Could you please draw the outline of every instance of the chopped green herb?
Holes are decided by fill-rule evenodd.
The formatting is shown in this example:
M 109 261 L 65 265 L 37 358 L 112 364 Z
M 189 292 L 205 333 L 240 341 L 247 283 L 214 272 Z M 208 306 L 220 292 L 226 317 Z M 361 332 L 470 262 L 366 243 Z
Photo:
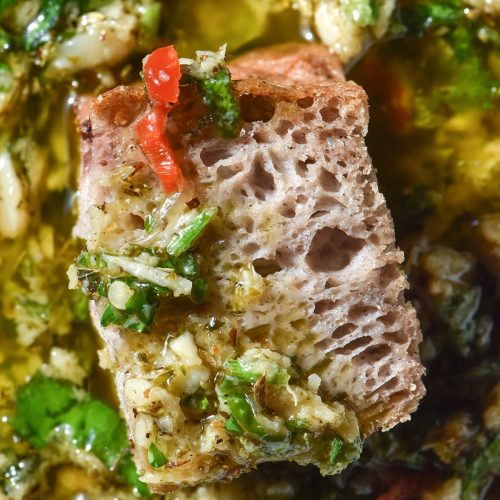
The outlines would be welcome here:
M 41 448 L 49 443 L 52 438 L 52 434 L 56 426 L 62 422 L 62 418 L 73 406 L 77 405 L 81 397 L 73 385 L 40 375 L 34 375 L 30 382 L 19 389 L 16 399 L 16 411 L 11 423 L 14 429 L 19 436 L 30 441 L 35 448 Z
M 27 440 L 36 448 L 42 448 L 51 442 L 55 436 L 66 436 L 78 447 L 91 452 L 109 468 L 116 467 L 123 480 L 137 488 L 143 494 L 148 494 L 147 485 L 139 482 L 128 448 L 128 441 L 125 423 L 114 409 L 102 402 L 89 396 L 71 383 L 36 374 L 29 382 L 18 390 L 16 401 L 16 408 L 11 423 L 17 435 Z
M 227 420 L 225 421 L 224 426 L 226 430 L 237 436 L 239 436 L 243 435 L 243 431 L 236 420 L 232 416 Z
M 280 368 L 267 379 L 270 384 L 278 386 L 284 386 L 288 384 L 290 380 L 291 377 L 287 370 L 283 369 Z
M 192 292 L 192 299 L 195 304 L 200 304 L 206 301 L 208 294 L 208 285 L 206 281 L 198 278 L 193 281 Z
M 28 25 L 25 32 L 24 39 L 25 49 L 30 51 L 35 49 L 44 43 L 50 40 L 50 33 L 57 23 L 68 0 L 43 0 L 37 15 Z
M 228 370 L 228 374 L 233 377 L 237 379 L 237 383 L 248 383 L 253 384 L 260 378 L 261 374 L 255 371 L 252 366 L 242 361 L 237 359 L 228 360 L 226 364 Z
M 198 268 L 198 264 L 196 258 L 193 253 L 185 253 L 176 259 L 173 259 L 173 267 L 177 273 L 184 277 L 189 279 L 196 278 L 199 272 Z
M 183 406 L 184 406 L 205 412 L 213 406 L 210 400 L 204 392 L 200 391 L 189 396 L 182 401 Z
M 204 102 L 208 109 L 210 114 L 210 118 L 217 126 L 224 137 L 232 138 L 236 136 L 240 126 L 240 115 L 238 103 L 233 93 L 231 81 L 231 75 L 224 62 L 226 46 L 222 46 L 217 52 L 203 51 L 197 51 L 195 60 L 183 60 L 184 65 L 185 79 L 193 81 L 202 97 Z
M 157 225 L 157 221 L 155 217 L 150 214 L 149 214 L 145 217 L 144 222 L 144 228 L 147 234 L 151 233 L 156 229 Z
M 218 211 L 216 207 L 208 207 L 201 210 L 201 212 L 195 217 L 193 221 L 184 228 L 179 231 L 170 242 L 167 247 L 167 252 L 174 257 L 178 257 L 179 256 L 191 248 L 195 241 L 200 235 L 201 233 L 214 217 Z
M 148 460 L 151 466 L 158 468 L 162 467 L 168 463 L 167 457 L 160 451 L 155 443 L 151 443 L 148 452 Z
M 336 462 L 341 450 L 342 450 L 343 444 L 342 440 L 338 437 L 334 437 L 331 442 L 328 463 L 331 466 L 335 465 Z

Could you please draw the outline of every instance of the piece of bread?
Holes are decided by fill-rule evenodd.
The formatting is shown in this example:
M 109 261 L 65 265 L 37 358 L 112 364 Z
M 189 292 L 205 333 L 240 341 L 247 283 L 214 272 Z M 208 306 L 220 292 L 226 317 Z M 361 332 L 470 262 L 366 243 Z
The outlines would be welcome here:
M 368 122 L 367 96 L 357 84 L 343 81 L 336 59 L 319 46 L 297 46 L 249 55 L 232 64 L 235 91 L 242 111 L 242 130 L 235 140 L 210 136 L 197 128 L 197 98 L 186 88 L 178 105 L 171 111 L 166 128 L 188 182 L 184 198 L 219 207 L 218 230 L 223 237 L 210 239 L 210 273 L 216 298 L 194 313 L 198 322 L 223 314 L 232 328 L 224 332 L 245 337 L 295 360 L 306 378 L 315 373 L 321 378 L 320 394 L 327 401 L 342 401 L 356 412 L 364 436 L 407 420 L 424 393 L 418 347 L 421 337 L 415 311 L 403 298 L 408 283 L 399 266 L 404 256 L 395 246 L 393 225 L 363 141 Z M 90 118 L 81 117 L 83 163 L 76 235 L 87 240 L 89 249 L 119 253 L 126 245 L 150 244 L 142 221 L 153 208 L 162 206 L 162 191 L 135 138 L 134 125 L 149 106 L 143 90 L 137 87 L 119 87 L 90 102 Z M 142 476 L 154 492 L 164 493 L 178 486 L 233 477 L 248 469 L 249 464 L 230 453 L 223 427 L 205 454 L 193 449 L 186 451 L 186 460 L 158 471 L 148 465 L 146 433 L 153 424 L 127 394 L 127 381 L 149 380 L 143 394 L 151 394 L 151 380 L 162 372 L 162 355 L 172 333 L 182 328 L 196 328 L 186 319 L 191 312 L 181 306 L 165 306 L 151 333 L 144 335 L 114 327 L 102 328 L 99 321 L 104 305 L 100 301 L 91 305 L 95 324 L 106 343 L 108 364 L 115 374 L 118 393 L 135 447 L 135 458 Z M 147 196 L 130 197 L 124 206 L 109 179 L 125 166 L 133 165 L 148 188 Z M 241 269 L 255 269 L 258 292 L 247 294 L 243 305 L 234 301 L 242 285 Z M 194 334 L 197 349 L 217 358 L 202 336 Z M 176 411 L 179 404 L 162 394 L 157 403 Z

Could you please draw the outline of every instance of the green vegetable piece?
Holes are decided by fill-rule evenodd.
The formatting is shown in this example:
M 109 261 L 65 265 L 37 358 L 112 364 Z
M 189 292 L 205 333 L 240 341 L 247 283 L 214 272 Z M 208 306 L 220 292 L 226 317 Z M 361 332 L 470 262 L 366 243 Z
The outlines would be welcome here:
M 183 399 L 182 404 L 189 407 L 197 409 L 203 412 L 207 411 L 211 405 L 210 401 L 206 394 L 202 392 L 197 392 Z
M 6 31 L 2 28 L 0 26 L 0 53 L 6 52 L 10 50 L 11 46 L 11 41 L 10 37 Z
M 36 448 L 41 448 L 50 442 L 54 429 L 63 422 L 63 416 L 79 402 L 79 396 L 73 385 L 37 374 L 28 383 L 19 389 L 16 399 L 16 410 L 11 423 L 16 433 L 21 437 L 29 441 Z
M 269 434 L 256 419 L 252 405 L 249 400 L 247 395 L 239 394 L 233 394 L 228 396 L 226 400 L 231 415 L 241 428 L 255 438 L 264 439 L 269 437 Z
M 68 436 L 77 447 L 86 449 L 97 457 L 110 469 L 115 467 L 122 479 L 136 488 L 143 495 L 149 494 L 148 486 L 139 481 L 128 447 L 128 441 L 125 423 L 120 417 L 117 411 L 104 403 L 85 394 L 70 383 L 36 374 L 29 382 L 18 390 L 16 401 L 16 410 L 11 422 L 16 434 L 27 440 L 36 448 L 41 448 L 50 443 L 58 430 L 64 428 L 64 433 L 58 432 L 57 436 Z
M 500 473 L 500 433 L 497 433 L 491 440 L 487 446 L 468 464 L 465 474 L 462 480 L 461 500 L 475 500 L 481 497 L 481 491 L 489 475 Z
M 178 234 L 171 240 L 167 247 L 167 252 L 174 257 L 177 257 L 189 250 L 195 241 L 200 235 L 201 233 L 214 217 L 218 211 L 216 207 L 208 207 L 201 210 L 201 212 L 197 215 L 193 221 L 184 228 L 180 230 Z
M 153 309 L 150 305 L 145 304 L 141 313 L 143 317 L 147 315 L 148 320 L 145 321 L 136 314 L 131 314 L 126 311 L 122 311 L 115 308 L 112 304 L 108 304 L 101 317 L 101 326 L 106 327 L 113 324 L 125 328 L 133 330 L 139 333 L 143 333 L 148 330 L 154 318 Z M 135 297 L 131 297 L 130 301 Z
M 160 451 L 155 443 L 151 443 L 148 452 L 148 460 L 151 466 L 158 468 L 162 467 L 168 463 L 167 457 Z
M 208 294 L 208 285 L 206 281 L 202 279 L 198 278 L 193 281 L 192 286 L 192 299 L 195 304 L 200 304 L 206 301 Z
M 227 361 L 226 365 L 228 370 L 229 375 L 236 378 L 238 383 L 254 384 L 261 376 L 262 374 L 255 372 L 249 364 L 245 363 L 240 360 L 236 359 L 232 359 Z
M 156 229 L 157 225 L 157 221 L 155 217 L 150 214 L 149 214 L 145 217 L 144 222 L 144 228 L 147 234 L 150 234 Z
M 226 430 L 237 436 L 239 436 L 243 435 L 243 430 L 235 419 L 231 416 L 228 420 L 225 421 L 224 426 Z
M 24 44 L 26 50 L 31 51 L 37 48 L 44 43 L 50 40 L 50 33 L 57 23 L 68 0 L 43 0 L 40 7 L 38 14 L 27 26 L 24 36 Z
M 273 385 L 280 386 L 284 386 L 288 384 L 290 380 L 290 375 L 287 370 L 279 368 L 272 376 L 271 376 L 267 378 L 268 383 Z
M 174 260 L 173 264 L 172 262 L 173 267 L 178 274 L 186 278 L 191 279 L 195 278 L 198 274 L 198 264 L 195 256 L 191 253 L 186 253 Z
M 231 79 L 231 75 L 224 62 L 226 46 L 224 45 L 216 52 L 204 51 L 198 51 L 196 55 L 196 59 L 183 68 L 185 75 L 185 80 L 194 82 L 195 85 L 209 111 L 209 120 L 215 123 L 224 137 L 232 138 L 237 135 L 240 125 L 240 114 L 239 105 L 233 93 Z
M 197 86 L 203 97 L 204 102 L 210 111 L 212 118 L 224 137 L 228 138 L 232 138 L 236 136 L 240 125 L 240 117 L 238 104 L 232 90 L 231 81 L 231 74 L 227 68 L 223 67 L 214 74 L 204 79 L 197 80 Z
M 328 463 L 329 466 L 333 466 L 335 465 L 343 446 L 343 443 L 341 439 L 337 437 L 334 437 L 331 442 Z

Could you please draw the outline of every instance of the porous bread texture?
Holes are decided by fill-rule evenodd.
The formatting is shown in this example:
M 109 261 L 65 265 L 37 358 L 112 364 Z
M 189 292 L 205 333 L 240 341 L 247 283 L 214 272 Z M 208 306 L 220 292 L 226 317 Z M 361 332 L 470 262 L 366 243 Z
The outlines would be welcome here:
M 402 297 L 408 283 L 399 266 L 404 256 L 395 246 L 392 221 L 379 190 L 364 142 L 368 119 L 367 97 L 360 87 L 333 74 L 328 64 L 314 65 L 315 56 L 326 62 L 331 57 L 321 46 L 295 48 L 297 58 L 307 58 L 307 63 L 289 63 L 289 52 L 283 49 L 265 55 L 273 64 L 254 64 L 239 60 L 235 76 L 247 76 L 233 85 L 243 113 L 242 131 L 235 140 L 207 137 L 192 125 L 190 94 L 186 94 L 170 116 L 167 129 L 189 184 L 204 205 L 218 205 L 224 229 L 210 273 L 222 305 L 240 330 L 249 335 L 258 335 L 262 345 L 296 357 L 306 377 L 313 372 L 321 375 L 321 393 L 326 400 L 340 398 L 356 410 L 364 435 L 408 419 L 424 392 L 417 348 L 421 338 L 414 309 Z M 136 140 L 135 124 L 147 108 L 147 99 L 141 87 L 117 87 L 90 104 L 90 121 L 86 110 L 81 111 L 83 163 L 76 234 L 98 249 L 104 241 L 110 252 L 120 252 L 124 244 L 142 239 L 145 229 L 138 224 L 149 204 L 162 203 L 162 190 Z M 134 354 L 141 351 L 160 363 L 167 332 L 160 324 L 148 336 L 99 325 L 104 304 L 90 305 L 95 325 L 106 343 L 122 407 L 132 436 L 137 435 L 138 413 L 124 395 L 124 382 L 131 377 L 149 376 Z M 187 484 L 231 477 L 242 472 L 227 462 L 225 453 L 196 457 L 168 471 L 147 472 L 151 491 L 162 493 L 172 490 L 172 478 Z M 115 205 L 117 194 L 106 180 L 123 165 L 133 164 L 151 187 L 145 195 Z M 261 292 L 241 311 L 235 311 L 232 303 L 240 269 L 252 264 L 262 276 Z M 294 76 L 292 87 L 287 86 L 283 67 L 301 67 L 296 76 L 308 65 L 318 68 L 314 77 L 322 85 L 300 84 Z M 136 444 L 134 455 L 140 470 L 148 468 L 147 448 Z
M 204 202 L 221 205 L 221 217 L 230 230 L 219 247 L 214 272 L 223 297 L 232 297 L 235 278 L 227 268 L 237 269 L 252 261 L 256 267 L 275 270 L 266 279 L 265 292 L 240 314 L 240 323 L 243 330 L 265 327 L 279 344 L 279 331 L 298 329 L 297 341 L 284 347 L 284 354 L 295 355 L 304 372 L 320 374 L 322 391 L 332 398 L 345 396 L 358 415 L 364 434 L 380 429 L 387 429 L 408 418 L 425 392 L 421 379 L 423 369 L 417 352 L 421 336 L 415 310 L 403 295 L 408 283 L 399 265 L 404 255 L 396 247 L 392 220 L 378 187 L 364 141 L 368 122 L 367 96 L 359 86 L 351 82 L 335 82 L 328 85 L 296 85 L 289 87 L 251 78 L 235 84 L 243 115 L 243 128 L 238 138 L 231 140 L 216 138 L 199 141 L 186 135 L 182 136 L 182 163 L 199 174 L 199 189 Z M 173 119 L 182 122 L 182 114 Z M 300 320 L 307 320 L 305 330 Z

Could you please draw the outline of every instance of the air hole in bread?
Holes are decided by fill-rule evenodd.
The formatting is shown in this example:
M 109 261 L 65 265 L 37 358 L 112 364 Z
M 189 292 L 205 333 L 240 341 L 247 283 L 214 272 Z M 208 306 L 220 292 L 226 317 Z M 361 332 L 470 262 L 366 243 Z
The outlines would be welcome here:
M 260 247 L 257 243 L 253 242 L 250 242 L 243 246 L 242 251 L 247 255 L 251 255 L 258 251 Z
M 367 316 L 367 315 L 377 311 L 377 308 L 363 303 L 359 303 L 352 306 L 349 310 L 348 319 L 354 321 L 359 321 Z
M 379 361 L 390 355 L 392 351 L 390 346 L 386 344 L 379 344 L 377 345 L 371 346 L 362 352 L 358 354 L 352 358 L 352 363 L 356 366 L 362 365 L 367 362 L 374 363 Z
M 366 184 L 363 188 L 363 190 L 364 204 L 368 207 L 369 207 L 373 206 L 375 199 L 375 195 L 373 190 L 370 184 Z
M 305 203 L 307 201 L 307 197 L 305 195 L 301 194 L 300 194 L 296 196 L 296 202 L 299 204 Z
M 256 142 L 257 143 L 261 144 L 262 143 L 270 143 L 272 140 L 267 130 L 258 130 L 253 133 L 253 137 Z
M 379 368 L 377 375 L 380 379 L 385 379 L 390 375 L 391 371 L 391 365 L 389 364 L 385 364 Z
M 365 229 L 369 231 L 373 229 L 377 225 L 378 221 L 378 218 L 375 216 L 369 216 L 371 217 L 367 217 L 364 222 L 365 228 Z
M 338 128 L 334 128 L 330 129 L 324 130 L 319 133 L 319 138 L 322 144 L 323 143 L 327 143 L 335 138 L 346 138 L 348 135 L 346 131 L 342 129 Z M 331 145 L 332 149 L 333 149 L 334 145 Z
M 323 121 L 329 123 L 335 121 L 339 116 L 339 112 L 337 108 L 335 107 L 325 107 L 319 110 Z
M 345 355 L 350 354 L 354 351 L 367 345 L 371 343 L 373 337 L 367 336 L 364 337 L 356 338 L 344 346 L 336 349 L 333 351 L 337 354 Z
M 345 118 L 344 120 L 347 124 L 348 126 L 352 126 L 357 121 L 357 117 L 356 116 L 352 114 L 348 114 Z
M 373 388 L 375 384 L 375 380 L 372 378 L 368 378 L 365 383 L 365 384 L 368 389 L 372 389 Z
M 322 167 L 320 172 L 318 180 L 320 185 L 325 191 L 334 192 L 338 192 L 341 186 L 341 184 L 333 173 L 329 171 Z
M 305 177 L 309 170 L 308 165 L 316 163 L 316 159 L 313 158 L 309 156 L 307 156 L 305 160 L 297 160 L 295 163 L 295 167 L 296 173 L 302 177 Z
M 331 208 L 335 206 L 344 206 L 337 199 L 329 196 L 324 196 L 324 195 L 319 197 L 314 206 L 314 209 L 317 210 L 327 209 Z
M 300 130 L 294 130 L 296 131 L 292 132 L 292 138 L 295 143 L 300 144 L 306 144 L 307 142 L 307 140 L 305 132 Z
M 130 212 L 129 217 L 130 226 L 135 229 L 144 229 L 144 220 L 141 216 L 131 213 Z
M 253 219 L 247 216 L 242 216 L 241 221 L 242 225 L 247 233 L 252 233 L 254 229 L 254 223 Z
M 389 311 L 388 313 L 377 318 L 378 322 L 379 321 L 387 327 L 391 326 L 396 322 L 398 318 L 398 314 L 394 311 Z
M 271 120 L 275 112 L 275 106 L 271 97 L 262 95 L 243 94 L 240 98 L 239 105 L 240 103 L 240 110 L 242 118 L 245 122 L 257 122 L 255 121 L 267 122 Z
M 276 133 L 281 137 L 285 136 L 288 132 L 290 130 L 293 128 L 293 124 L 288 120 L 280 120 L 276 128 Z
M 319 272 L 328 272 L 341 270 L 348 266 L 354 256 L 363 246 L 363 241 L 357 238 L 351 237 L 339 228 L 324 227 L 317 231 L 312 241 L 305 259 L 306 263 L 312 271 Z
M 275 259 L 270 259 L 260 258 L 253 261 L 252 264 L 256 272 L 263 277 L 266 277 L 282 270 L 282 268 Z
M 234 176 L 243 170 L 243 166 L 240 164 L 234 164 L 232 165 L 222 165 L 217 168 L 216 176 L 219 181 L 225 180 L 230 178 Z
M 333 288 L 340 285 L 340 282 L 337 280 L 331 277 L 330 277 L 326 280 L 324 288 L 327 289 Z
M 226 145 L 222 146 L 219 142 L 214 143 L 214 144 L 204 147 L 200 153 L 200 158 L 205 166 L 211 166 L 220 160 L 229 158 L 232 154 L 231 150 Z
M 357 327 L 352 323 L 346 323 L 336 328 L 332 334 L 332 338 L 335 339 L 340 339 L 351 333 L 355 331 Z
M 306 109 L 312 106 L 314 102 L 314 98 L 310 96 L 306 96 L 306 97 L 301 98 L 296 101 L 298 106 L 303 109 Z
M 407 336 L 403 330 L 395 330 L 397 331 L 385 332 L 382 334 L 383 338 L 390 342 L 392 342 L 398 344 L 405 344 L 407 340 Z
M 322 314 L 326 312 L 327 311 L 331 310 L 336 306 L 337 302 L 335 300 L 335 302 L 329 299 L 324 299 L 316 302 L 314 306 L 314 313 L 317 314 Z
M 280 207 L 278 211 L 280 215 L 287 218 L 291 218 L 295 217 L 296 213 L 295 207 L 290 204 L 286 204 L 282 207 Z
M 287 247 L 281 247 L 277 249 L 276 254 L 276 260 L 280 266 L 285 267 L 289 267 L 292 265 L 295 252 L 296 251 L 292 249 Z
M 401 276 L 401 272 L 397 264 L 391 263 L 379 268 L 379 286 L 382 288 L 386 288 L 390 284 L 395 281 Z
M 264 159 L 262 155 L 257 155 L 254 160 L 252 170 L 249 181 L 250 185 L 254 192 L 256 197 L 261 200 L 265 200 L 266 193 L 274 191 L 275 187 L 274 176 L 264 168 Z

